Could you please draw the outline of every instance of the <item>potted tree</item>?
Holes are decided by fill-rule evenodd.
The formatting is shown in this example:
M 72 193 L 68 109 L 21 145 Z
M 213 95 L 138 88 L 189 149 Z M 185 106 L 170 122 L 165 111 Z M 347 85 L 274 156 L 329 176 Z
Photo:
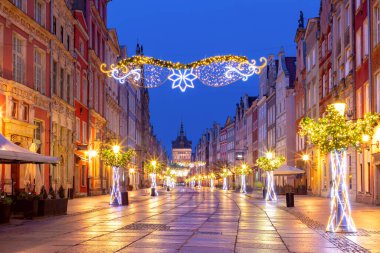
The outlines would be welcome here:
M 0 224 L 7 223 L 9 223 L 11 214 L 11 210 L 12 200 L 10 197 L 6 196 L 6 194 L 2 194 L 0 197 Z
M 101 154 L 101 159 L 109 166 L 113 167 L 113 175 L 110 204 L 113 205 L 128 205 L 128 192 L 124 190 L 123 192 L 120 188 L 120 176 L 122 168 L 126 168 L 132 159 L 135 154 L 135 150 L 129 149 L 125 152 L 121 150 L 120 146 L 116 145 L 112 146 L 109 145 L 102 149 Z
M 53 215 L 54 213 L 54 206 L 55 202 L 47 196 L 49 196 L 46 190 L 44 185 L 43 187 L 42 185 L 40 192 L 40 197 L 38 205 L 38 216 L 44 216 Z M 52 188 L 51 189 L 52 191 Z
M 58 194 L 59 198 L 55 199 L 56 204 L 55 206 L 55 210 L 54 214 L 57 215 L 63 215 L 67 214 L 68 198 L 65 198 L 65 191 L 62 185 L 61 185 L 58 190 Z
M 16 201 L 14 206 L 13 208 L 13 212 L 17 214 L 17 213 L 21 213 L 23 218 L 32 218 L 38 215 L 38 205 L 39 195 L 37 195 L 33 192 L 25 193 L 27 192 L 20 192 L 16 197 Z

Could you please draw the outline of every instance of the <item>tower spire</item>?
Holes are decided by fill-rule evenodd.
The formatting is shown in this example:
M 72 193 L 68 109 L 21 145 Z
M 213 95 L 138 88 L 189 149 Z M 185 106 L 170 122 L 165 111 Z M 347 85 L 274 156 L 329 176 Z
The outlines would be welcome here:
M 184 132 L 184 128 L 183 123 L 181 120 L 180 131 L 180 136 L 184 136 L 185 135 Z

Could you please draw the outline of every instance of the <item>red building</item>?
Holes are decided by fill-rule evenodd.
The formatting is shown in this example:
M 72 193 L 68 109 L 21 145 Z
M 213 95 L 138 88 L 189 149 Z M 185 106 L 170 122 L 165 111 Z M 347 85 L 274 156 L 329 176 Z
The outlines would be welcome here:
M 37 148 L 37 152 L 46 155 L 50 155 L 50 68 L 50 42 L 55 39 L 48 30 L 50 26 L 50 1 L 1 1 L 0 8 L 0 99 L 1 117 L 0 121 L 1 133 L 10 140 L 23 148 L 30 149 L 33 143 Z M 49 185 L 49 165 L 42 165 L 41 172 L 41 180 L 35 182 L 36 174 L 26 175 L 26 165 L 0 165 L 0 187 L 8 192 L 12 192 L 12 182 L 14 182 L 14 190 L 24 189 L 29 185 L 38 191 L 42 184 Z
M 88 104 L 88 38 L 88 29 L 84 15 L 81 10 L 74 10 L 73 14 L 77 22 L 74 24 L 74 43 L 75 53 L 77 57 L 74 95 L 75 117 L 75 142 L 76 146 L 75 157 L 74 180 L 74 189 L 75 195 L 80 195 L 87 194 L 88 162 L 88 150 L 87 152 L 88 138 L 89 115 Z

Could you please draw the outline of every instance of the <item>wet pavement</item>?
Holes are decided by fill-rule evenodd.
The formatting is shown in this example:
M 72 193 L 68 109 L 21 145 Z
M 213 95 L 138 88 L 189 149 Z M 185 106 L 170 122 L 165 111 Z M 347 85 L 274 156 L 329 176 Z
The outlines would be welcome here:
M 162 192 L 156 197 L 151 197 L 144 191 L 130 193 L 130 205 L 125 207 L 113 207 L 108 205 L 108 196 L 91 197 L 69 201 L 68 216 L 42 218 L 28 221 L 13 221 L 10 225 L 0 225 L 0 252 L 140 252 L 146 253 L 189 252 L 193 253 L 253 252 L 368 252 L 368 249 L 374 252 L 380 252 L 378 230 L 380 207 L 354 206 L 354 217 L 361 220 L 358 224 L 359 233 L 347 235 L 326 233 L 323 226 L 328 205 L 327 199 L 296 196 L 296 207 L 291 209 L 284 207 L 282 198 L 278 203 L 267 204 L 258 197 L 230 192 L 226 193 L 218 190 L 211 192 L 207 189 L 199 191 L 183 188 L 178 188 L 170 192 Z M 372 213 L 368 217 L 360 215 L 362 209 L 369 209 Z M 375 219 L 372 223 L 364 219 Z M 369 230 L 369 224 L 375 224 Z

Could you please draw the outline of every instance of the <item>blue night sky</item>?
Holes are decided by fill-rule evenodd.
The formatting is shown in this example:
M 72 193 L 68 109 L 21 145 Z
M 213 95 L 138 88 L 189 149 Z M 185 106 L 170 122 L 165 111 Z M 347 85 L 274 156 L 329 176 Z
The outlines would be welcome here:
M 117 29 L 120 45 L 127 45 L 129 57 L 134 55 L 137 41 L 144 45 L 144 55 L 173 61 L 190 62 L 207 57 L 227 54 L 244 55 L 251 59 L 278 53 L 280 47 L 284 47 L 286 55 L 295 56 L 295 49 L 294 36 L 298 25 L 299 11 L 303 10 L 306 24 L 308 19 L 317 16 L 319 11 L 320 0 L 167 0 L 112 0 L 108 6 L 108 27 Z M 223 88 L 213 88 L 202 85 L 199 81 L 195 81 L 195 89 L 187 89 L 184 94 L 178 89 L 172 90 L 170 81 L 158 88 L 150 90 L 151 121 L 158 138 L 164 145 L 170 155 L 171 141 L 178 135 L 180 122 L 183 121 L 188 138 L 192 140 L 194 147 L 205 129 L 211 126 L 214 121 L 224 124 L 228 115 L 234 115 L 237 103 L 242 95 L 246 93 L 251 96 L 258 95 L 258 77 L 256 76 L 245 82 L 239 82 Z

